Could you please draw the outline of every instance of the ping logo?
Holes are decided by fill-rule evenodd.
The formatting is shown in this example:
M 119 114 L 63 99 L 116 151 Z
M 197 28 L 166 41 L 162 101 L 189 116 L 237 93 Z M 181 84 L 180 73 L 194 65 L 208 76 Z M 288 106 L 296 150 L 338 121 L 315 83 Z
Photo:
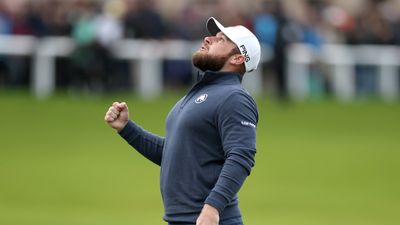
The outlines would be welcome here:
M 250 56 L 248 54 L 246 47 L 243 45 L 241 45 L 240 48 L 241 51 L 243 56 L 245 57 L 245 61 L 248 62 L 250 61 Z
M 206 101 L 206 100 L 208 96 L 208 94 L 203 94 L 199 96 L 195 101 L 196 104 L 199 104 L 205 101 Z

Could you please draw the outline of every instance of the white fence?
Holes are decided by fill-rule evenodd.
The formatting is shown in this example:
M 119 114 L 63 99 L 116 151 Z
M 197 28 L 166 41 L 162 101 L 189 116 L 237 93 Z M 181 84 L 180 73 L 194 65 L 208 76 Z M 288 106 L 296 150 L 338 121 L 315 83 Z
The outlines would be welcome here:
M 356 94 L 356 83 L 355 65 L 370 65 L 378 67 L 378 85 L 379 95 L 386 101 L 393 101 L 399 98 L 399 90 L 400 46 L 385 46 L 363 45 L 357 46 L 335 45 L 325 45 L 318 53 L 308 46 L 303 44 L 297 44 L 292 46 L 288 50 L 288 89 L 291 96 L 296 99 L 304 99 L 310 96 L 309 78 L 310 74 L 310 65 L 317 62 L 325 64 L 331 67 L 331 71 L 330 75 L 332 79 L 333 92 L 337 98 L 343 101 L 348 101 L 353 100 Z
M 179 40 L 157 41 L 131 40 L 126 39 L 117 42 L 113 45 L 111 50 L 116 58 L 121 59 L 128 60 L 132 66 L 131 75 L 135 82 L 136 86 L 134 90 L 144 98 L 150 98 L 161 95 L 163 90 L 162 79 L 162 60 L 166 59 L 185 60 L 190 60 L 192 53 L 200 47 L 200 42 L 192 42 Z M 74 50 L 75 46 L 74 42 L 70 38 L 64 37 L 53 37 L 37 39 L 30 36 L 0 36 L 0 54 L 13 55 L 33 56 L 31 76 L 32 79 L 31 88 L 35 96 L 39 98 L 44 98 L 50 96 L 55 89 L 55 57 L 67 56 Z M 256 96 L 262 93 L 262 75 L 260 70 L 254 72 L 244 80 L 244 84 L 249 91 Z M 270 54 L 266 54 L 262 60 L 269 60 Z
M 399 78 L 398 71 L 400 64 L 400 48 L 393 46 L 361 46 L 353 47 L 342 45 L 325 45 L 320 52 L 314 52 L 308 45 L 295 44 L 288 49 L 288 89 L 291 96 L 295 99 L 306 99 L 310 94 L 309 80 L 310 72 L 310 65 L 316 62 L 320 62 L 332 66 L 333 92 L 338 98 L 345 101 L 352 100 L 355 96 L 355 78 L 354 65 L 358 64 L 379 66 L 379 88 L 381 97 L 389 102 L 399 98 Z M 133 89 L 144 98 L 149 98 L 161 95 L 163 90 L 162 79 L 162 60 L 167 59 L 189 60 L 193 52 L 200 46 L 200 42 L 192 42 L 179 40 L 157 41 L 150 41 L 125 39 L 117 42 L 112 46 L 112 51 L 116 58 L 130 61 L 133 69 L 131 75 L 137 86 Z M 75 49 L 75 43 L 68 37 L 53 37 L 37 39 L 29 36 L 0 36 L 0 54 L 11 55 L 33 55 L 31 75 L 32 79 L 31 88 L 36 97 L 43 98 L 51 95 L 55 89 L 55 57 L 67 56 Z M 244 77 L 244 85 L 252 94 L 259 95 L 263 92 L 261 68 Z M 268 61 L 272 59 L 271 49 L 264 48 L 262 62 Z

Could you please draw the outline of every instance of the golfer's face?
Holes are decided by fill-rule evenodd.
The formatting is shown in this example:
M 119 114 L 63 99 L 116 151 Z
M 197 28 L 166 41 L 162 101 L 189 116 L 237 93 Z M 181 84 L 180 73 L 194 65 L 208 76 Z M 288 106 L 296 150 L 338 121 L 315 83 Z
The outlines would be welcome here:
M 226 57 L 227 56 L 231 53 L 234 48 L 236 48 L 235 44 L 226 36 L 222 32 L 218 32 L 216 36 L 211 36 L 205 37 L 201 47 L 199 50 L 199 52 L 205 53 L 209 55 L 216 56 Z

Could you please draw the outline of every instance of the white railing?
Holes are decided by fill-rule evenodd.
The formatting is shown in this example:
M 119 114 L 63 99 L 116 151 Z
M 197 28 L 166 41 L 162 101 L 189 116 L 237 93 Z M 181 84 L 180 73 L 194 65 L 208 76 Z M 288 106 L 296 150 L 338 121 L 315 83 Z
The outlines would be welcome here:
M 335 45 L 324 45 L 321 50 L 317 52 L 307 45 L 301 44 L 296 44 L 288 47 L 288 75 L 287 84 L 290 96 L 300 100 L 308 98 L 310 94 L 309 80 L 310 72 L 310 65 L 317 62 L 325 64 L 332 68 L 331 73 L 334 94 L 339 100 L 348 101 L 355 98 L 355 65 L 374 65 L 379 67 L 378 81 L 379 93 L 384 100 L 391 101 L 399 99 L 399 86 L 400 46 L 373 46 L 369 45 L 357 46 Z M 201 43 L 179 40 L 155 41 L 124 39 L 115 43 L 111 49 L 116 58 L 128 60 L 132 66 L 131 75 L 135 82 L 134 90 L 144 98 L 149 98 L 161 95 L 163 90 L 162 73 L 162 59 L 190 60 L 192 53 L 199 47 Z M 74 43 L 69 37 L 52 37 L 37 39 L 30 36 L 8 36 L 0 35 L 0 54 L 7 55 L 20 55 L 33 56 L 32 60 L 31 73 L 32 78 L 31 88 L 35 96 L 43 98 L 51 95 L 55 89 L 55 57 L 68 56 L 76 48 Z M 262 67 L 243 78 L 244 86 L 254 95 L 260 95 L 262 91 Z M 270 61 L 272 57 L 272 50 L 264 46 L 262 62 Z
M 324 45 L 320 51 L 313 50 L 310 46 L 302 44 L 294 44 L 288 50 L 288 88 L 290 96 L 300 100 L 309 97 L 310 93 L 309 81 L 310 71 L 310 65 L 314 63 L 322 63 L 330 66 L 332 70 L 330 74 L 334 93 L 337 98 L 343 101 L 348 101 L 353 100 L 356 94 L 356 87 L 355 65 L 372 65 L 378 67 L 378 88 L 380 96 L 386 101 L 393 101 L 399 99 L 399 79 L 400 57 L 400 46 L 385 46 L 363 45 L 357 46 L 335 45 Z
M 180 40 L 154 41 L 125 39 L 117 42 L 110 48 L 116 58 L 130 61 L 132 68 L 131 75 L 135 82 L 134 90 L 144 98 L 150 98 L 161 95 L 163 90 L 162 73 L 162 60 L 166 59 L 179 60 L 190 60 L 193 52 L 199 48 L 200 42 L 193 42 Z M 33 56 L 31 73 L 32 79 L 31 88 L 35 96 L 39 98 L 44 98 L 50 96 L 55 89 L 55 57 L 67 56 L 74 50 L 75 46 L 74 42 L 70 38 L 64 37 L 51 37 L 38 39 L 28 36 L 0 36 L 0 54 Z M 256 96 L 262 93 L 262 77 L 261 70 L 253 72 L 252 76 L 247 76 L 244 80 L 244 84 L 249 91 Z M 270 60 L 272 54 L 268 53 L 264 55 L 263 60 Z

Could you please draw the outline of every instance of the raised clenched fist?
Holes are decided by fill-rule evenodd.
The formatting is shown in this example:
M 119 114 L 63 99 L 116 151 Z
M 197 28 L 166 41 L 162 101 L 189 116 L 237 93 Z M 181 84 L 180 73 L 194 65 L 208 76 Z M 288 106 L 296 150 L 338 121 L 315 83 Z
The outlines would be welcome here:
M 105 115 L 105 120 L 109 125 L 111 127 L 115 129 L 119 132 L 120 131 L 125 127 L 129 120 L 129 113 L 127 104 L 124 102 L 120 103 L 118 102 L 114 102 L 110 108 L 108 110 Z

